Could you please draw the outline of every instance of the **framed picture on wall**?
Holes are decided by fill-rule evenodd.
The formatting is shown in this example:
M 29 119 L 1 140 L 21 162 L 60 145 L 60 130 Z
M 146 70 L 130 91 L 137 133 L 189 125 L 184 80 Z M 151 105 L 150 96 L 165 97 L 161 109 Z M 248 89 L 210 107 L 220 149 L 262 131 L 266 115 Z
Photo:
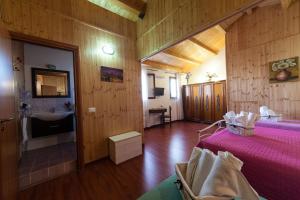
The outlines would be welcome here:
M 291 57 L 293 58 L 284 59 L 276 61 L 270 62 L 269 65 L 269 72 L 270 76 L 269 81 L 271 83 L 275 83 L 291 81 L 298 81 L 299 79 L 299 65 L 298 63 L 299 57 Z
M 120 83 L 123 82 L 123 71 L 122 69 L 106 67 L 105 66 L 101 66 L 101 73 L 100 71 L 101 75 L 101 81 L 108 82 L 116 82 Z

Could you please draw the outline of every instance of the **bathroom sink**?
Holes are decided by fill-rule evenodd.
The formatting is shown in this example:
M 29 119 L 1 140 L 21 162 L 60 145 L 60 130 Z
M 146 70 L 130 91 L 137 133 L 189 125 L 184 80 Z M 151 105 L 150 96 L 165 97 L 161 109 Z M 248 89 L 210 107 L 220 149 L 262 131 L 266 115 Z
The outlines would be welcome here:
M 36 112 L 31 115 L 31 117 L 37 118 L 41 120 L 48 121 L 53 121 L 60 120 L 68 116 L 69 115 L 75 113 L 73 112 L 67 112 L 60 111 L 56 112 Z

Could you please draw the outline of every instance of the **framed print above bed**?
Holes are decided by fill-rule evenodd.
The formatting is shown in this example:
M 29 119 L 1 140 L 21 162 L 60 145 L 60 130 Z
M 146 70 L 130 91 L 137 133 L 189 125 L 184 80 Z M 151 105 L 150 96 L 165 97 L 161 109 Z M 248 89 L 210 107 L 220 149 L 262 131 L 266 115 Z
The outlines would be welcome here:
M 275 83 L 291 81 L 298 81 L 299 79 L 299 67 L 298 63 L 299 57 L 291 57 L 293 58 L 284 59 L 276 61 L 270 62 L 269 65 L 269 72 L 270 76 L 269 81 L 271 83 Z

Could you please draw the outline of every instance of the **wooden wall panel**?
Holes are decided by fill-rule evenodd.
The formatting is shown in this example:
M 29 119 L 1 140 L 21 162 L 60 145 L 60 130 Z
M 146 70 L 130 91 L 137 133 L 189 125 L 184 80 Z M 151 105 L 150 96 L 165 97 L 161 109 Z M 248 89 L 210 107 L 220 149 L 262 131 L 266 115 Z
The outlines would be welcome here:
M 4 22 L 9 30 L 29 35 L 75 45 L 79 47 L 80 65 L 80 77 L 81 83 L 80 87 L 83 118 L 83 130 L 84 156 L 85 164 L 108 155 L 108 148 L 107 137 L 132 130 L 143 132 L 142 101 L 141 94 L 141 78 L 140 65 L 137 58 L 136 51 L 136 25 L 132 22 L 83 0 L 2 0 L 0 6 L 1 12 L 1 18 Z M 124 83 L 108 83 L 100 81 L 100 65 L 122 68 L 124 69 Z M 115 47 L 115 53 L 112 57 L 102 53 L 102 46 L 108 43 Z M 88 113 L 88 107 L 96 107 L 97 113 Z
M 144 19 L 137 22 L 138 44 L 139 58 L 142 59 L 148 57 L 161 50 L 205 29 L 222 19 L 240 11 L 250 6 L 260 2 L 263 0 L 184 0 L 147 0 L 147 10 Z
M 229 110 L 234 110 L 238 112 L 241 110 L 247 110 L 255 112 L 259 112 L 259 107 L 263 105 L 267 105 L 278 113 L 282 113 L 287 118 L 300 119 L 300 111 L 299 107 L 300 99 L 300 93 L 298 92 L 300 88 L 300 82 L 290 82 L 271 84 L 269 82 L 269 62 L 296 56 L 300 56 L 300 4 L 298 0 L 291 7 L 286 10 L 282 9 L 280 5 L 278 5 L 256 9 L 251 15 L 245 15 L 232 25 L 229 29 L 226 35 L 226 52 L 228 84 L 228 96 Z

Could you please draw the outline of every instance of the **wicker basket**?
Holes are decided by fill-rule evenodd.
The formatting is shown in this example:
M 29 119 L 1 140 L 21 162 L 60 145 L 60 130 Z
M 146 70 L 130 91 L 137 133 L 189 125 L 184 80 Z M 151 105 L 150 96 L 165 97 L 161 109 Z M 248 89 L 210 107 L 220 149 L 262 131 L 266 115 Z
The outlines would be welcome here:
M 180 179 L 176 182 L 178 183 L 178 187 L 184 200 L 228 200 L 228 198 L 222 197 L 209 196 L 201 197 L 194 195 L 191 189 L 186 182 L 185 178 L 187 167 L 187 163 L 177 163 L 175 169 L 176 167 L 176 171 L 177 177 Z
M 245 136 L 249 136 L 254 135 L 254 128 L 248 127 L 244 127 L 239 125 L 228 123 L 226 123 L 226 126 L 229 131 L 229 132 L 239 135 Z

